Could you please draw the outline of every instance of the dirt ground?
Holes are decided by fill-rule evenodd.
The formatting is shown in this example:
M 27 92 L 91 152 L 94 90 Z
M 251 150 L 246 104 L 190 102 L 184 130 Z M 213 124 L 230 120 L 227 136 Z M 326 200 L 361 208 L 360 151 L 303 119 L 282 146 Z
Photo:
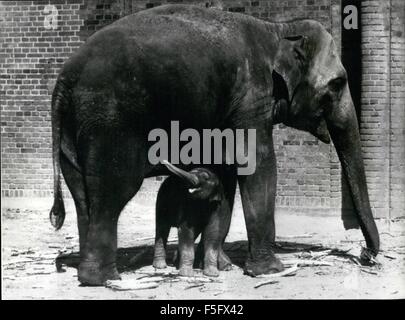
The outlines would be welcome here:
M 241 205 L 235 207 L 231 228 L 224 248 L 234 263 L 233 270 L 220 273 L 220 277 L 211 282 L 204 282 L 197 278 L 189 282 L 172 275 L 177 271 L 170 266 L 157 288 L 141 290 L 119 291 L 103 287 L 81 287 L 77 281 L 78 241 L 75 212 L 71 203 L 67 200 L 67 217 L 62 229 L 55 232 L 49 223 L 48 216 L 51 200 L 31 202 L 26 200 L 11 201 L 3 198 L 2 205 L 2 299 L 357 299 L 396 299 L 405 298 L 405 220 L 397 220 L 388 225 L 386 221 L 377 221 L 381 235 L 382 251 L 377 258 L 378 264 L 371 267 L 360 267 L 356 262 L 364 242 L 360 230 L 345 231 L 339 216 L 310 216 L 298 213 L 276 212 L 277 242 L 276 254 L 283 260 L 310 258 L 320 255 L 319 260 L 331 264 L 326 266 L 298 266 L 298 270 L 290 276 L 273 278 L 271 284 L 255 288 L 256 284 L 266 279 L 254 278 L 244 275 L 241 268 L 247 254 L 247 238 Z M 122 213 L 119 223 L 119 240 L 118 267 L 124 281 L 156 273 L 151 265 L 152 261 L 154 229 L 154 200 L 139 198 Z M 176 245 L 176 232 L 172 229 L 169 256 L 174 252 Z M 65 255 L 57 260 L 65 272 L 56 272 L 55 259 L 61 252 Z M 201 270 L 196 270 L 196 275 L 201 275 Z

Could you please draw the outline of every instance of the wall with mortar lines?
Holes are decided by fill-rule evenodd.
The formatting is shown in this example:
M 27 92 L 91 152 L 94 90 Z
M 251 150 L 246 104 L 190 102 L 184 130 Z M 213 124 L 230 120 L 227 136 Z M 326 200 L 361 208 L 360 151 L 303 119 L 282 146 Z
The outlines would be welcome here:
M 2 111 L 2 196 L 15 197 L 27 196 L 42 197 L 50 196 L 52 192 L 52 173 L 50 141 L 50 96 L 57 73 L 63 62 L 91 34 L 122 16 L 164 3 L 192 3 L 205 6 L 205 1 L 153 1 L 129 0 L 51 1 L 2 2 L 0 8 L 2 26 L 0 40 L 4 52 L 0 55 L 2 72 L 0 82 L 4 96 L 1 103 Z M 278 185 L 277 207 L 304 210 L 336 211 L 341 207 L 340 167 L 333 146 L 325 145 L 309 134 L 280 125 L 275 128 L 274 136 L 278 163 Z M 400 52 L 403 39 L 401 10 L 392 10 L 399 16 L 391 15 L 391 22 L 394 36 L 388 36 L 388 40 L 398 53 L 393 59 L 398 59 L 388 82 L 392 84 L 390 121 L 386 116 L 380 120 L 391 125 L 389 157 L 394 159 L 384 178 L 374 178 L 375 163 L 381 164 L 378 159 L 371 157 L 373 148 L 368 139 L 369 130 L 375 130 L 367 115 L 367 108 L 373 101 L 374 90 L 367 91 L 367 81 L 363 86 L 365 111 L 362 130 L 363 144 L 366 160 L 367 176 L 374 210 L 378 216 L 387 214 L 383 209 L 391 205 L 395 215 L 403 209 L 403 201 L 399 200 L 403 192 L 403 161 L 399 160 L 403 152 L 403 81 L 401 77 L 401 64 L 403 57 Z M 262 19 L 283 20 L 294 18 L 312 18 L 321 22 L 332 34 L 336 42 L 340 45 L 341 7 L 339 0 L 322 0 L 230 1 L 222 1 L 223 9 L 252 15 Z M 43 28 L 44 14 L 43 9 L 48 3 L 55 4 L 59 12 L 58 30 L 47 30 Z M 140 192 L 154 198 L 160 178 L 146 180 Z M 401 1 L 395 0 L 396 8 L 403 6 Z M 383 101 L 382 109 L 387 110 L 389 106 Z M 363 37 L 368 38 L 365 30 Z M 378 133 L 371 131 L 378 138 Z M 376 64 L 383 62 L 377 59 Z

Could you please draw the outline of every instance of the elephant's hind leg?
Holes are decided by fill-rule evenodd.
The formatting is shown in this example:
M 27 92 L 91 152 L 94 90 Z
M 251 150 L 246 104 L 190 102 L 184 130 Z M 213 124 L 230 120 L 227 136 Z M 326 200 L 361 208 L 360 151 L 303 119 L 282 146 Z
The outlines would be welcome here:
M 87 194 L 89 202 L 89 224 L 87 236 L 79 268 L 79 281 L 86 285 L 103 285 L 106 280 L 120 279 L 116 266 L 117 236 L 117 224 L 120 212 L 131 198 L 136 194 L 140 187 L 143 179 L 143 171 L 146 159 L 146 152 L 142 148 L 142 144 L 135 137 L 118 130 L 113 131 L 103 131 L 93 135 L 83 147 L 85 168 L 85 181 Z
M 83 175 L 63 156 L 61 156 L 61 167 L 64 178 L 67 185 L 73 197 L 76 209 L 77 217 L 77 221 L 79 234 L 80 252 L 82 255 L 86 241 L 88 229 L 89 219 L 88 205 L 87 202 Z

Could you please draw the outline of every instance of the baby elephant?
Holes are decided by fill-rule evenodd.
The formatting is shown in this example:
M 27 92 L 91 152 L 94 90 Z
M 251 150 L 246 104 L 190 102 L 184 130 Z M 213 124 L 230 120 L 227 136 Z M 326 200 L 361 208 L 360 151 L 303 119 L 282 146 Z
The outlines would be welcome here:
M 183 276 L 193 276 L 194 250 L 194 243 L 199 234 L 202 233 L 201 241 L 203 241 L 204 253 L 204 268 L 203 273 L 208 276 L 215 277 L 219 275 L 217 266 L 218 252 L 221 242 L 221 217 L 226 214 L 229 208 L 225 199 L 222 185 L 216 174 L 205 168 L 196 168 L 188 172 L 174 166 L 165 160 L 164 165 L 175 175 L 167 178 L 162 184 L 158 193 L 156 207 L 156 233 L 153 266 L 157 268 L 166 268 L 166 245 L 169 232 L 171 227 L 178 227 L 179 251 L 180 258 L 179 265 L 179 274 Z

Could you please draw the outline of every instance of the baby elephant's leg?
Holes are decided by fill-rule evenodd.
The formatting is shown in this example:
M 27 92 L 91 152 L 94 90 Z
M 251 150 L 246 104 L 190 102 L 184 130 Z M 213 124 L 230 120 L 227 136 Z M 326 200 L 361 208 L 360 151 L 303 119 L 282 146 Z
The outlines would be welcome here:
M 230 259 L 227 255 L 223 250 L 223 244 L 221 244 L 219 249 L 218 260 L 218 269 L 222 271 L 228 271 L 232 270 L 232 263 Z
M 219 227 L 219 221 L 217 213 L 211 215 L 208 224 L 204 230 L 202 238 L 204 245 L 204 270 L 203 272 L 205 276 L 215 277 L 219 276 L 218 265 L 218 253 L 219 253 L 221 237 Z
M 184 224 L 179 225 L 178 231 L 179 251 L 180 255 L 179 270 L 179 276 L 185 276 L 190 277 L 194 275 L 193 271 L 194 255 L 194 244 L 195 234 L 194 230 L 186 225 L 186 223 L 182 223 Z
M 204 238 L 204 246 L 205 250 L 204 261 L 204 265 L 203 274 L 210 277 L 215 277 L 219 276 L 218 266 L 217 262 L 218 260 L 218 256 L 219 240 L 217 239 L 213 239 L 209 237 Z
M 162 269 L 167 267 L 166 260 L 166 246 L 171 226 L 167 221 L 167 217 L 163 215 L 158 213 L 156 216 L 156 231 L 155 240 L 154 253 L 153 266 L 158 269 Z

